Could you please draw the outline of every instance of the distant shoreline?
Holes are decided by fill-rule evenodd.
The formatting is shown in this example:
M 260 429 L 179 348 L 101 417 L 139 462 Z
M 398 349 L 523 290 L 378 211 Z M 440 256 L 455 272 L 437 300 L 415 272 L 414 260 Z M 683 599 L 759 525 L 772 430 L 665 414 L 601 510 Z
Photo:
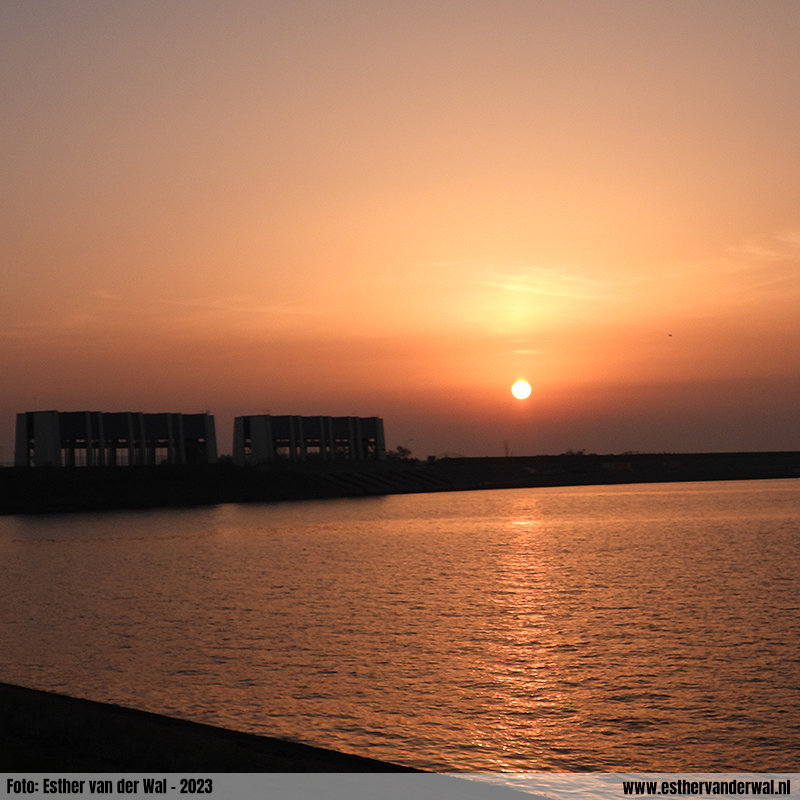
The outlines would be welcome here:
M 224 503 L 267 502 L 324 498 L 377 496 L 393 494 L 487 489 L 723 480 L 746 480 L 800 477 L 800 451 L 754 453 L 614 454 L 574 454 L 472 458 L 446 458 L 422 462 L 398 460 L 349 462 L 275 462 L 257 467 L 238 467 L 231 464 L 139 467 L 0 468 L 0 514 L 14 514 L 213 505 Z

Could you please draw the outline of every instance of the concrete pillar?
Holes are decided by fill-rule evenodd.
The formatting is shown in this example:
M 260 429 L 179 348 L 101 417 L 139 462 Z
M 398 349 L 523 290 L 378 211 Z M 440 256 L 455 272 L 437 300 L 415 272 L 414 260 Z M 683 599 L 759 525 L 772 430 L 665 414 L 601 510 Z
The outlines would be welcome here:
M 241 467 L 245 465 L 245 436 L 244 434 L 245 420 L 244 416 L 234 417 L 233 441 L 232 458 L 234 464 Z
M 296 433 L 298 448 L 298 460 L 302 461 L 306 461 L 307 457 L 306 443 L 307 444 L 302 418 L 301 416 L 296 416 L 292 418 L 296 423 Z
M 167 463 L 171 464 L 175 463 L 175 453 L 173 427 L 173 414 L 168 413 L 166 416 L 166 426 L 167 430 L 166 434 L 167 448 Z
M 266 461 L 272 461 L 275 457 L 275 452 L 271 421 L 270 415 L 258 415 L 249 417 L 250 423 L 250 434 L 251 464 L 257 464 Z
M 289 456 L 291 461 L 298 461 L 297 425 L 295 416 L 288 416 L 289 440 Z
M 150 454 L 147 440 L 143 413 L 129 413 L 129 425 L 131 432 L 129 451 L 132 457 L 128 460 L 130 464 L 138 464 L 143 465 L 155 462 L 155 455 L 153 452 L 151 461 L 147 458 Z
M 321 450 L 323 460 L 335 461 L 335 456 L 334 452 L 335 448 L 333 432 L 333 422 L 330 416 L 320 418 L 321 429 L 322 433 L 321 440 Z
M 366 427 L 369 431 L 369 438 L 373 438 L 372 434 L 374 434 L 375 452 L 375 458 L 379 460 L 386 460 L 385 439 L 383 422 L 382 418 L 374 417 L 365 419 L 362 426 L 362 432 Z
M 86 466 L 94 466 L 95 462 L 94 453 L 94 442 L 92 420 L 93 413 L 88 411 L 84 413 L 84 418 L 83 422 L 85 430 L 86 454 Z
M 16 414 L 15 451 L 14 463 L 15 467 L 27 467 L 31 466 L 31 461 L 30 440 L 32 431 L 29 432 L 29 427 L 32 427 L 32 416 L 27 412 Z
M 325 416 L 320 418 L 320 422 L 322 434 L 321 439 L 321 446 L 324 460 L 332 461 L 334 457 L 334 447 L 332 425 L 332 420 L 330 416 Z
M 141 440 L 139 436 L 137 423 L 133 415 L 129 411 L 125 415 L 125 427 L 127 434 L 128 465 L 134 465 L 143 463 L 140 451 L 141 445 Z
M 217 446 L 215 428 L 215 420 L 213 415 L 207 414 L 204 421 L 205 425 L 206 457 L 206 462 L 212 464 L 216 464 L 218 460 Z
M 46 411 L 44 412 L 33 412 L 33 428 L 34 450 L 33 460 L 34 466 L 62 466 L 60 429 L 57 411 Z
M 359 461 L 364 459 L 364 454 L 362 434 L 360 420 L 358 417 L 351 417 L 352 427 L 353 455 L 353 459 Z
M 169 463 L 174 463 L 184 465 L 186 464 L 185 441 L 185 437 L 183 421 L 183 415 L 179 413 L 169 416 L 173 418 L 173 434 L 175 438 L 174 449 L 174 459 Z
M 103 415 L 101 412 L 97 412 L 95 417 L 96 421 L 97 435 L 98 449 L 97 466 L 106 466 L 107 462 L 107 444 L 105 439 Z
M 384 428 L 383 418 L 377 418 L 376 423 L 378 431 L 378 436 L 376 442 L 378 458 L 380 460 L 386 460 L 386 452 Z

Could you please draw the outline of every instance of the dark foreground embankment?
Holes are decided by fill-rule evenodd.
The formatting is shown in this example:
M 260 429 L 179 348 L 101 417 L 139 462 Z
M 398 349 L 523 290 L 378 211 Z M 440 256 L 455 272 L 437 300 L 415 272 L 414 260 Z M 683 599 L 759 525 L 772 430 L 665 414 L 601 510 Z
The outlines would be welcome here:
M 413 770 L 388 763 L 286 741 L 243 733 L 117 706 L 0 683 L 0 772 L 193 772 L 206 774 L 210 772 L 404 772 Z
M 580 454 L 498 458 L 447 458 L 428 462 L 394 461 L 275 463 L 263 467 L 243 468 L 228 464 L 184 466 L 35 468 L 0 468 L 0 513 L 17 513 L 204 505 L 237 502 L 260 502 L 481 489 L 685 481 L 738 480 L 800 477 L 800 452 L 759 453 L 634 454 L 612 455 Z

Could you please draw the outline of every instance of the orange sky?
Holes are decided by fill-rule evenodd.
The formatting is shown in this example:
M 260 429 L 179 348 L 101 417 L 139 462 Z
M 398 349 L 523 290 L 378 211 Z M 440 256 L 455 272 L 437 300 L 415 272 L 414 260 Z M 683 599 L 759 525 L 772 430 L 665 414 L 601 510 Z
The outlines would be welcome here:
M 0 94 L 3 112 L 0 308 L 0 462 L 12 459 L 14 414 L 24 410 L 205 411 L 216 413 L 220 452 L 230 452 L 231 417 L 245 413 L 381 415 L 390 445 L 407 444 L 417 454 L 502 455 L 566 451 L 800 449 L 800 105 L 800 6 L 793 0 L 546 2 L 346 2 L 7 0 L 0 7 Z M 529 400 L 515 401 L 509 387 L 520 377 L 534 386 Z

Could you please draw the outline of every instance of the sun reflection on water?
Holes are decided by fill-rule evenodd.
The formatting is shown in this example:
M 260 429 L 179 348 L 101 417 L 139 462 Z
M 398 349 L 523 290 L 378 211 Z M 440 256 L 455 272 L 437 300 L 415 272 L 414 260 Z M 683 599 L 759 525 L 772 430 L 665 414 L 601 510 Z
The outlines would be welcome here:
M 2 679 L 437 770 L 590 770 L 781 769 L 800 747 L 794 697 L 800 653 L 798 584 L 800 485 L 780 480 L 766 484 L 575 488 L 403 496 L 373 500 L 220 507 L 211 509 L 50 517 L 46 526 L 32 518 L 1 518 L 3 635 Z

